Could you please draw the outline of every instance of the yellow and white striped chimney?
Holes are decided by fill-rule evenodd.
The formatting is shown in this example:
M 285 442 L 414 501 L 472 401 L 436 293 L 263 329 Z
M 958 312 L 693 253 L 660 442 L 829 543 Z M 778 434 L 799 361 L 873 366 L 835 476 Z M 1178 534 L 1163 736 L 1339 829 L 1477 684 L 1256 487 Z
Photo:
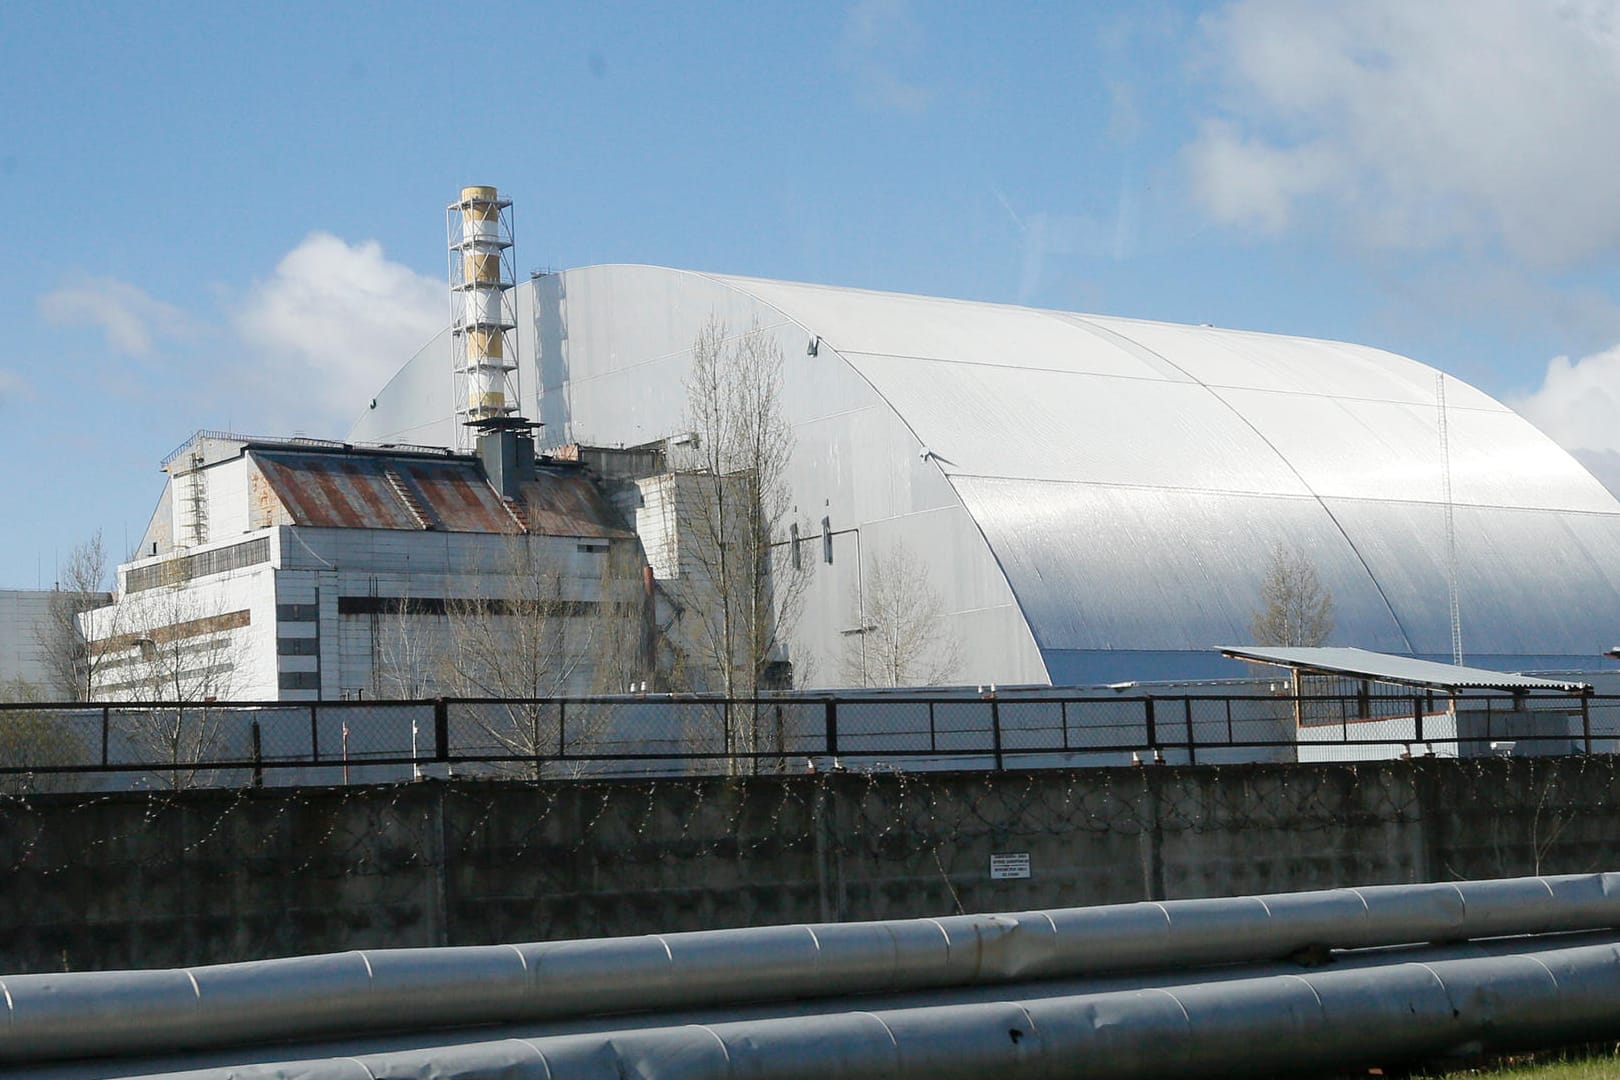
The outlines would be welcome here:
M 511 294 L 513 288 L 511 200 L 501 198 L 495 186 L 470 186 L 462 188 L 459 199 L 447 208 L 452 314 L 454 383 L 457 449 L 470 449 L 474 438 L 469 427 L 514 415 L 519 401 L 516 353 L 509 338 L 516 326 Z

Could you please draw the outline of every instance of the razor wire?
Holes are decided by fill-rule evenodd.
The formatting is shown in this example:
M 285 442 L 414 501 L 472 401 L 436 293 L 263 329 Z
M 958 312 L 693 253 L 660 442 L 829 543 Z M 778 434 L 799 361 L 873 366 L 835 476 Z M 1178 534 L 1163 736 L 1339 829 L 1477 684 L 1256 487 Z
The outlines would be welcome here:
M 255 879 L 275 880 L 270 908 L 237 911 L 225 941 L 199 944 L 212 961 L 270 954 L 295 912 L 280 910 L 287 890 L 324 905 L 352 890 L 366 898 L 352 916 L 377 925 L 419 900 L 424 881 L 461 882 L 446 901 L 486 903 L 505 867 L 522 869 L 511 902 L 518 907 L 571 900 L 595 913 L 571 918 L 571 931 L 649 933 L 660 888 L 750 897 L 735 910 L 789 913 L 791 905 L 770 891 L 814 885 L 813 860 L 838 865 L 843 884 L 880 892 L 884 882 L 930 882 L 938 905 L 950 910 L 983 877 L 985 852 L 1123 843 L 1185 847 L 1222 836 L 1274 837 L 1277 850 L 1331 848 L 1334 837 L 1420 826 L 1425 833 L 1468 832 L 1471 843 L 1448 842 L 1430 872 L 1439 879 L 1586 872 L 1607 867 L 1620 827 L 1610 823 L 1620 784 L 1620 758 L 1596 755 L 1537 759 L 1446 759 L 1354 765 L 1224 765 L 955 773 L 847 771 L 800 776 L 418 782 L 344 787 L 0 795 L 0 866 L 10 883 L 0 903 L 0 925 L 24 926 L 53 911 L 63 914 L 91 878 L 96 889 L 153 894 L 155 906 L 186 906 L 169 893 L 177 886 L 249 890 Z M 1137 869 L 1121 868 L 1123 894 L 1130 894 Z M 476 927 L 444 930 L 457 940 L 477 938 Z

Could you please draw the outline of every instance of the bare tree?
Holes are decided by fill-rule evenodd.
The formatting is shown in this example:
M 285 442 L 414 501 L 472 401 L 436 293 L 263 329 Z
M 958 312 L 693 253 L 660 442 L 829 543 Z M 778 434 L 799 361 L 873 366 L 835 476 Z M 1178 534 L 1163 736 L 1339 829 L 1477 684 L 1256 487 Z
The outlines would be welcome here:
M 59 572 L 59 578 L 48 602 L 46 620 L 35 628 L 36 643 L 49 680 L 49 692 L 63 700 L 88 700 L 107 650 L 98 643 L 86 639 L 79 621 L 86 612 L 104 605 L 107 601 L 110 566 L 101 533 L 99 529 L 90 539 L 74 547 Z
M 1322 583 L 1313 564 L 1302 551 L 1279 544 L 1273 549 L 1262 586 L 1259 606 L 1250 619 L 1251 634 L 1256 645 L 1289 646 L 1321 646 L 1331 637 L 1334 623 L 1334 606 L 1331 593 Z
M 926 567 L 905 544 L 899 543 L 875 560 L 850 598 L 856 621 L 854 632 L 846 634 L 840 660 L 840 673 L 846 684 L 864 687 L 938 685 L 953 679 L 961 665 L 960 643 L 944 624 L 942 601 L 930 581 Z
M 123 710 L 120 718 L 131 743 L 146 761 L 164 764 L 158 776 L 173 788 L 190 787 L 212 774 L 206 763 L 215 754 L 224 735 L 224 714 L 211 705 L 232 698 L 240 685 L 243 648 L 236 632 L 250 623 L 248 610 L 225 611 L 218 600 L 190 588 L 184 579 L 180 578 L 122 598 L 116 606 L 91 613 L 91 647 L 103 650 L 93 689 L 98 697 L 146 704 L 147 708 Z M 121 633 L 106 632 L 120 624 L 130 628 Z
M 408 594 L 391 600 L 387 618 L 376 618 L 371 628 L 373 651 L 372 694 L 377 697 L 404 700 L 420 700 L 432 696 L 438 688 L 438 677 L 444 674 L 449 629 L 446 615 L 434 605 L 417 602 Z
M 589 570 L 566 567 L 550 538 L 519 534 L 507 538 L 498 561 L 479 576 L 486 583 L 474 596 L 447 601 L 447 639 L 441 683 L 458 696 L 501 699 L 464 710 L 501 752 L 529 760 L 535 778 L 554 770 L 559 753 L 578 754 L 596 743 L 611 715 L 607 707 L 560 705 L 556 699 L 569 693 L 621 691 L 646 678 L 645 614 L 640 556 L 633 539 L 594 540 L 583 555 L 599 564 Z
M 0 766 L 31 769 L 41 766 L 80 764 L 86 760 L 86 739 L 71 726 L 75 717 L 69 712 L 25 707 L 45 701 L 46 696 L 39 686 L 19 678 L 0 681 L 0 703 L 12 707 L 0 708 Z M 80 789 L 82 778 L 74 773 L 41 773 L 25 771 L 0 773 L 0 794 L 30 794 L 43 791 L 67 791 Z
M 790 556 L 782 533 L 791 507 L 786 474 L 795 441 L 784 413 L 782 398 L 783 359 L 776 341 L 756 324 L 734 337 L 712 316 L 694 339 L 692 366 L 686 383 L 689 441 L 682 459 L 673 463 L 685 484 L 674 500 L 680 520 L 680 580 L 676 590 L 686 647 L 692 651 L 687 678 L 699 688 L 717 690 L 729 699 L 753 697 L 765 682 L 768 665 L 779 659 L 788 633 L 798 614 L 809 566 Z M 747 719 L 728 708 L 725 723 L 727 744 L 733 751 L 748 754 L 758 749 L 757 719 Z

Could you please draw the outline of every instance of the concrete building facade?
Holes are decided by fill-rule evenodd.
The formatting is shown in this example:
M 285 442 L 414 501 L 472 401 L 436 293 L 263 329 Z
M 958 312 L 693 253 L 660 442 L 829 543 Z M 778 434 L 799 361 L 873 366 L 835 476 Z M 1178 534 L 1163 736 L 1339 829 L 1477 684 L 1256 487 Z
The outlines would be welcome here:
M 49 619 L 52 590 L 0 590 L 0 686 L 9 684 L 19 687 L 46 688 L 52 680 L 48 667 L 40 653 L 40 636 Z
M 96 697 L 112 700 L 299 700 L 425 696 L 440 692 L 524 696 L 617 689 L 644 671 L 647 643 L 644 563 L 637 540 L 577 462 L 535 463 L 531 442 L 506 432 L 510 453 L 504 460 L 430 449 L 368 448 L 307 440 L 267 440 L 201 432 L 164 463 L 169 479 L 135 559 L 117 568 L 117 601 L 85 618 L 86 636 L 97 658 Z M 493 673 L 487 642 L 512 637 L 531 614 L 550 637 L 532 643 L 535 659 L 523 674 Z M 446 667 L 448 654 L 460 649 L 459 677 Z

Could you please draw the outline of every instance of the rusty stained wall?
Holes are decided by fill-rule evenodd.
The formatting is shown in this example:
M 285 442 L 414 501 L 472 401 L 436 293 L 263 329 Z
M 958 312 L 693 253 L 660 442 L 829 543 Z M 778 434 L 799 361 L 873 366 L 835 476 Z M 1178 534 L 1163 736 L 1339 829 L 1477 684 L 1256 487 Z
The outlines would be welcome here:
M 273 485 L 260 469 L 256 460 L 250 459 L 249 480 L 249 528 L 264 528 L 273 526 L 294 524 L 292 516 L 280 500 Z

